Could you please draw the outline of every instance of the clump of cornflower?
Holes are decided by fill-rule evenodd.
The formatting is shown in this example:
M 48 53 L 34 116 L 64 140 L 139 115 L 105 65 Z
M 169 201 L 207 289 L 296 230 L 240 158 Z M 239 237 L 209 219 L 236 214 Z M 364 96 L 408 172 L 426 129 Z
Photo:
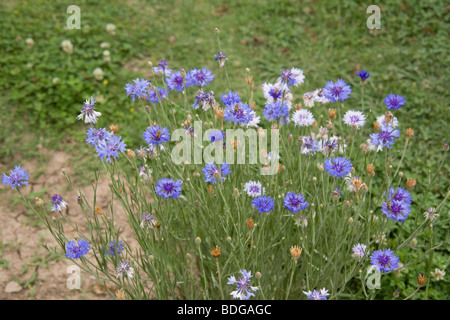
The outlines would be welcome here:
M 301 137 L 301 153 L 307 155 L 312 155 L 319 150 L 319 145 L 318 141 L 315 140 L 308 136 L 304 136 L 306 137 Z M 300 142 L 300 137 L 299 140 Z
M 240 272 L 242 276 L 240 279 L 236 280 L 235 276 L 232 276 L 228 278 L 228 280 L 227 284 L 233 285 L 237 286 L 236 290 L 231 292 L 230 294 L 234 299 L 247 300 L 251 297 L 256 295 L 250 291 L 256 291 L 260 289 L 256 286 L 251 286 L 250 283 L 250 278 L 252 278 L 251 271 L 242 270 L 238 271 Z
M 51 198 L 52 208 L 51 206 L 51 211 L 56 211 L 60 212 L 64 209 L 65 209 L 68 204 L 63 200 L 62 196 L 58 194 L 54 194 Z
M 252 200 L 251 204 L 253 205 L 258 212 L 263 213 L 268 213 L 274 209 L 275 202 L 274 199 L 269 196 L 265 197 L 266 196 L 261 195 Z
M 230 122 L 232 122 L 236 124 L 247 124 L 251 122 L 254 118 L 253 111 L 249 106 L 248 104 L 242 103 L 240 102 L 233 105 L 230 105 L 225 108 L 224 113 L 224 117 L 225 121 Z
M 170 136 L 169 129 L 165 127 L 161 127 L 157 125 L 149 127 L 147 130 L 146 129 L 143 133 L 143 138 L 149 145 L 158 146 L 158 144 L 162 150 L 162 143 L 169 141 L 170 141 Z
M 173 70 L 168 68 L 168 64 L 166 60 L 160 60 L 157 67 L 153 67 L 154 73 L 158 75 L 159 74 L 161 74 L 165 76 L 169 76 L 172 72 L 172 71 Z
M 327 82 L 327 83 L 323 89 L 323 93 L 327 99 L 334 103 L 338 101 L 345 101 L 350 95 L 352 91 L 351 86 L 346 84 L 345 80 L 341 79 L 338 79 L 335 83 L 331 81 Z
M 150 213 L 144 213 L 141 217 L 141 221 L 140 226 L 141 228 L 148 227 L 152 227 L 156 225 L 156 220 L 154 216 Z
M 103 161 L 106 157 L 106 161 L 111 163 L 113 158 L 114 159 L 119 157 L 119 152 L 124 152 L 126 149 L 126 145 L 122 140 L 121 142 L 121 137 L 116 136 L 112 134 L 111 136 L 99 141 L 95 146 L 97 154 L 97 156 Z
M 85 140 L 88 144 L 93 146 L 97 144 L 98 142 L 102 140 L 112 138 L 110 137 L 114 134 L 112 132 L 108 131 L 104 128 L 98 129 L 91 127 L 89 127 L 86 133 L 87 137 Z
M 28 185 L 30 175 L 22 166 L 18 165 L 14 169 L 10 170 L 10 174 L 9 176 L 4 173 L 3 172 L 2 179 L 2 183 L 7 187 L 11 187 L 11 189 L 15 189 L 14 188 Z
M 267 103 L 263 111 L 263 116 L 270 122 L 281 118 L 288 117 L 289 115 L 289 109 L 288 105 L 280 100 L 276 100 L 278 101 Z
M 106 255 L 115 256 L 121 254 L 124 249 L 123 242 L 124 241 L 114 242 L 116 241 L 111 241 L 107 249 L 104 251 Z
M 321 291 L 316 290 L 305 292 L 304 290 L 303 292 L 307 297 L 310 300 L 327 300 L 327 296 L 329 295 L 328 290 L 327 291 L 324 287 Z
M 385 126 L 381 125 L 380 128 L 380 132 L 378 133 L 374 133 L 370 134 L 370 140 L 374 147 L 383 147 L 392 148 L 392 144 L 396 141 L 393 141 L 400 136 L 400 130 L 394 128 L 390 126 Z
M 127 97 L 131 97 L 133 102 L 134 102 L 136 97 L 140 99 L 145 97 L 147 93 L 147 89 L 150 85 L 150 81 L 144 79 L 140 79 L 138 78 L 133 80 L 134 84 L 128 83 L 126 84 L 125 88 L 127 96 Z
M 366 252 L 367 246 L 363 244 L 357 243 L 359 244 L 354 245 L 352 249 L 353 251 L 353 257 L 357 259 L 363 258 Z
M 399 258 L 393 254 L 395 253 L 390 249 L 387 249 L 385 250 L 378 250 L 372 253 L 371 258 L 371 264 L 376 267 L 377 267 L 379 271 L 385 272 L 392 271 L 398 268 Z
M 365 83 L 365 82 L 369 77 L 371 75 L 364 70 L 360 70 L 362 71 L 357 72 L 357 74 L 360 78 L 361 79 L 361 83 Z
M 201 70 L 197 69 L 193 69 L 186 73 L 186 81 L 185 85 L 186 87 L 195 86 L 199 86 L 203 87 L 208 85 L 209 83 L 213 81 L 214 77 L 214 75 L 207 67 L 203 67 Z
M 66 245 L 66 257 L 70 259 L 78 259 L 87 254 L 90 248 L 90 244 L 85 240 L 84 239 L 80 239 L 77 243 L 75 240 L 69 241 Z
M 179 198 L 181 194 L 182 188 L 182 180 L 178 179 L 177 181 L 172 180 L 174 179 L 166 178 L 161 178 L 158 182 L 155 187 L 155 193 L 160 196 L 166 198 L 164 199 L 171 198 Z
M 221 166 L 220 168 L 213 163 L 212 162 L 205 165 L 205 166 L 202 170 L 204 177 L 204 181 L 207 182 L 214 184 L 218 181 L 223 182 L 226 178 L 225 176 L 230 174 L 231 172 L 229 165 L 224 161 Z
M 223 51 L 219 51 L 215 57 L 215 61 L 217 61 L 219 62 L 219 66 L 220 68 L 224 67 L 225 63 L 228 59 L 225 55 L 225 53 Z
M 345 157 L 335 157 L 333 158 L 329 158 L 325 160 L 324 165 L 324 169 L 332 176 L 336 177 L 341 178 L 348 174 L 351 171 L 352 165 L 351 161 Z
M 404 104 L 405 106 L 406 101 L 403 96 L 400 95 L 390 94 L 384 99 L 384 102 L 387 107 L 387 109 L 393 110 L 400 109 Z
M 305 210 L 309 205 L 308 201 L 306 201 L 304 196 L 302 195 L 304 194 L 297 194 L 293 192 L 288 192 L 285 197 L 284 200 L 284 206 L 291 212 L 295 213 L 301 210 Z
M 409 192 L 404 189 L 400 187 L 398 189 L 390 188 L 388 194 L 388 200 L 382 203 L 382 207 L 381 211 L 385 214 L 388 219 L 390 219 L 403 222 L 407 217 L 411 211 L 410 206 L 412 202 L 412 197 Z
M 296 126 L 302 126 L 300 127 L 311 126 L 314 122 L 315 120 L 313 115 L 309 110 L 305 109 L 301 109 L 295 111 L 292 116 L 292 120 Z
M 280 74 L 280 77 L 276 80 L 276 85 L 283 89 L 287 89 L 291 86 L 296 86 L 294 87 L 301 85 L 304 81 L 305 77 L 302 70 L 297 68 L 293 68 L 289 69 L 283 69 Z
M 247 194 L 249 196 L 253 198 L 263 195 L 265 190 L 262 187 L 262 185 L 260 181 L 250 181 L 244 184 L 244 190 Z
M 241 102 L 241 98 L 237 92 L 235 92 L 229 91 L 228 93 L 224 94 L 221 95 L 221 101 L 227 106 L 233 106 L 238 103 Z
M 92 96 L 91 98 L 86 100 L 83 107 L 82 106 L 81 112 L 77 117 L 78 120 L 82 120 L 84 118 L 85 123 L 91 123 L 95 124 L 97 121 L 98 117 L 100 117 L 101 113 L 94 110 L 96 101 Z
M 117 278 L 122 278 L 124 274 L 126 274 L 128 278 L 133 278 L 134 274 L 134 270 L 130 263 L 126 261 L 123 261 L 119 263 L 116 270 L 117 272 Z
M 170 90 L 175 91 L 182 92 L 184 88 L 184 78 L 181 73 L 181 71 L 175 71 L 177 72 L 172 72 L 170 75 L 166 76 L 166 82 L 167 86 Z
M 362 128 L 365 125 L 366 121 L 366 116 L 360 111 L 349 110 L 344 114 L 343 118 L 343 122 L 347 125 L 353 128 L 358 129 Z
M 195 101 L 193 105 L 192 105 L 194 109 L 198 109 L 200 105 L 204 111 L 209 110 L 211 107 L 214 108 L 218 107 L 218 104 L 215 99 L 215 95 L 213 91 L 206 92 L 201 89 L 200 89 L 195 97 Z
M 153 103 L 157 103 L 163 99 L 168 97 L 168 91 L 163 88 L 159 87 L 160 88 L 150 89 L 147 92 L 146 99 Z

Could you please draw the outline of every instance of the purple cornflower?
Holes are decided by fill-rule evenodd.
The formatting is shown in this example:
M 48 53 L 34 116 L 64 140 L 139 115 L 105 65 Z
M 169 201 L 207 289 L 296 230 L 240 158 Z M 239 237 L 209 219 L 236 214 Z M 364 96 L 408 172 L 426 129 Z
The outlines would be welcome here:
M 144 213 L 141 217 L 141 221 L 140 226 L 141 228 L 146 227 L 151 227 L 155 226 L 156 222 L 156 220 L 154 216 L 152 214 L 148 213 Z
M 276 100 L 276 101 L 271 103 L 267 103 L 263 111 L 263 115 L 269 122 L 275 120 L 276 120 L 282 117 L 289 117 L 289 109 L 288 105 L 280 100 Z
M 310 300 L 327 300 L 327 296 L 329 295 L 328 290 L 327 291 L 324 287 L 321 291 L 316 290 L 305 292 L 304 290 L 303 292 L 307 297 Z
M 19 187 L 28 185 L 28 182 L 30 175 L 24 168 L 19 165 L 14 168 L 14 169 L 10 170 L 10 175 L 8 176 L 4 173 L 3 173 L 2 178 L 2 182 L 6 187 L 10 186 L 12 190 L 16 187 Z
M 332 176 L 339 177 L 343 177 L 349 173 L 351 171 L 352 165 L 351 161 L 345 157 L 336 157 L 332 158 L 329 158 L 324 161 L 324 169 Z
M 307 155 L 311 155 L 318 151 L 319 147 L 318 141 L 314 140 L 310 137 L 306 136 L 307 137 L 302 137 L 301 153 Z
M 295 213 L 301 210 L 305 210 L 309 205 L 308 201 L 306 201 L 304 196 L 302 195 L 304 194 L 297 194 L 293 192 L 288 192 L 285 197 L 284 200 L 284 206 L 291 212 Z
M 405 221 L 407 217 L 411 211 L 410 206 L 410 204 L 404 201 L 390 200 L 392 201 L 383 202 L 381 212 L 385 214 L 387 218 L 395 221 L 399 221 L 401 222 Z
M 255 294 L 249 291 L 256 291 L 260 289 L 256 286 L 252 286 L 250 285 L 251 271 L 242 270 L 238 271 L 241 273 L 242 277 L 238 280 L 236 280 L 235 276 L 232 276 L 228 278 L 228 280 L 227 284 L 236 285 L 238 285 L 237 286 L 236 290 L 231 292 L 230 294 L 234 299 L 247 300 L 252 296 L 255 296 Z
M 255 209 L 261 213 L 268 213 L 274 209 L 275 202 L 274 199 L 269 196 L 265 197 L 266 196 L 260 196 L 252 200 L 251 204 L 255 207 Z
M 170 136 L 169 129 L 164 127 L 162 128 L 159 126 L 150 126 L 143 134 L 143 138 L 147 143 L 148 144 L 155 146 L 159 145 L 162 146 L 162 143 L 165 142 L 170 141 Z
M 127 96 L 131 97 L 133 102 L 134 102 L 136 97 L 139 98 L 143 98 L 147 93 L 147 89 L 150 85 L 150 81 L 143 79 L 142 80 L 138 78 L 133 80 L 134 84 L 128 83 L 126 84 L 125 88 Z
M 253 119 L 252 112 L 253 111 L 247 104 L 239 102 L 234 105 L 230 105 L 225 108 L 224 113 L 224 119 L 228 122 L 233 122 L 236 124 L 247 124 Z
M 82 120 L 84 117 L 85 123 L 91 123 L 95 124 L 97 122 L 97 118 L 102 115 L 101 114 L 101 113 L 94 110 L 96 101 L 92 96 L 91 98 L 86 100 L 83 107 L 82 106 L 81 112 L 77 117 L 78 120 Z
M 409 206 L 412 202 L 412 197 L 409 191 L 408 191 L 401 187 L 398 187 L 396 191 L 394 188 L 390 188 L 388 194 L 388 200 L 392 200 L 401 201 L 407 203 Z
M 116 241 L 111 241 L 108 247 L 109 248 L 105 250 L 105 254 L 108 255 L 113 256 L 113 257 L 122 253 L 123 249 L 124 251 L 123 241 L 115 242 Z
M 359 243 L 359 244 L 354 245 L 352 249 L 353 251 L 353 256 L 358 259 L 362 258 L 365 255 L 367 247 L 366 245 L 362 244 Z
M 193 105 L 192 105 L 194 109 L 198 109 L 199 106 L 202 106 L 202 109 L 206 111 L 212 107 L 214 107 L 218 106 L 218 104 L 215 99 L 215 95 L 213 91 L 208 92 L 204 92 L 203 89 L 200 89 L 195 97 L 195 101 Z
M 163 99 L 168 97 L 168 91 L 163 88 L 157 88 L 156 90 L 150 89 L 147 92 L 146 99 L 152 102 L 153 103 L 157 103 Z
M 182 190 L 182 180 L 178 179 L 179 180 L 175 181 L 173 179 L 165 178 L 161 178 L 156 185 L 155 189 L 155 193 L 160 196 L 166 198 L 164 199 L 171 198 L 179 198 L 180 195 Z
M 338 139 L 333 137 L 323 142 L 322 148 L 322 152 L 325 156 L 329 156 L 335 152 L 338 148 Z
M 77 259 L 87 254 L 90 248 L 90 244 L 86 241 L 84 239 L 80 239 L 77 243 L 75 240 L 69 241 L 66 245 L 66 257 L 70 259 Z
M 181 71 L 177 71 L 172 73 L 168 76 L 166 78 L 167 87 L 171 90 L 174 91 L 182 92 L 184 88 L 184 79 L 182 75 L 181 76 Z
M 65 209 L 68 204 L 63 200 L 62 196 L 58 194 L 54 194 L 51 198 L 52 208 L 51 206 L 51 211 L 57 211 L 61 212 L 64 208 Z
M 100 140 L 109 139 L 113 134 L 114 133 L 108 131 L 104 128 L 98 129 L 91 127 L 89 127 L 86 133 L 87 137 L 85 141 L 90 145 L 96 145 Z
M 390 94 L 384 99 L 384 102 L 387 107 L 387 109 L 394 110 L 399 109 L 404 105 L 406 101 L 403 96 L 400 95 Z
M 378 268 L 380 272 L 381 271 L 386 272 L 394 270 L 398 268 L 399 258 L 393 254 L 395 253 L 389 249 L 385 249 L 387 250 L 378 250 L 372 253 L 371 258 L 371 264 Z
M 199 86 L 203 87 L 208 85 L 214 79 L 214 75 L 207 67 L 203 67 L 201 70 L 197 69 L 193 69 L 186 73 L 186 82 L 185 86 L 187 87 L 194 86 Z
M 213 162 L 206 164 L 202 171 L 204 175 L 204 181 L 206 182 L 210 182 L 214 184 L 218 181 L 223 182 L 226 178 L 223 176 L 229 175 L 231 172 L 229 165 L 224 161 L 219 169 Z
M 371 142 L 375 147 L 379 146 L 383 147 L 384 146 L 388 148 L 392 148 L 392 144 L 394 143 L 395 138 L 399 137 L 401 132 L 397 129 L 395 129 L 390 126 L 385 126 L 381 125 L 380 128 L 380 132 L 378 133 L 374 133 L 370 134 Z
M 160 74 L 160 73 L 165 76 L 171 75 L 172 69 L 167 68 L 168 64 L 166 60 L 160 60 L 158 63 L 158 67 L 153 67 L 155 74 Z
M 339 79 L 334 83 L 331 81 L 328 82 L 323 89 L 323 93 L 327 99 L 334 103 L 338 101 L 343 101 L 347 99 L 351 93 L 353 91 L 352 90 L 349 84 L 348 86 L 345 81 L 343 79 Z
M 105 157 L 107 161 L 111 163 L 111 158 L 119 158 L 119 151 L 121 152 L 125 151 L 126 144 L 122 140 L 121 142 L 121 137 L 116 136 L 112 134 L 111 136 L 105 139 L 99 141 L 95 146 L 97 154 L 97 156 L 103 161 Z
M 283 69 L 280 74 L 280 76 L 277 80 L 276 85 L 285 90 L 286 88 L 287 90 L 289 86 L 296 86 L 301 85 L 304 81 L 305 77 L 302 70 L 297 68 L 292 68 L 290 69 Z
M 220 68 L 224 67 L 225 61 L 229 60 L 228 59 L 225 55 L 226 54 L 222 51 L 219 51 L 215 57 L 215 61 L 217 61 L 219 62 L 219 66 Z
M 227 106 L 233 106 L 238 103 L 241 102 L 241 99 L 237 92 L 235 93 L 234 93 L 230 91 L 228 93 L 224 94 L 221 95 L 221 101 Z
M 357 72 L 357 74 L 360 78 L 362 83 L 364 83 L 369 77 L 371 75 L 364 70 L 359 71 L 361 72 Z
M 117 278 L 122 278 L 123 274 L 126 274 L 128 278 L 133 278 L 134 274 L 134 270 L 130 263 L 126 261 L 121 261 L 123 262 L 120 262 L 116 269 L 117 273 Z

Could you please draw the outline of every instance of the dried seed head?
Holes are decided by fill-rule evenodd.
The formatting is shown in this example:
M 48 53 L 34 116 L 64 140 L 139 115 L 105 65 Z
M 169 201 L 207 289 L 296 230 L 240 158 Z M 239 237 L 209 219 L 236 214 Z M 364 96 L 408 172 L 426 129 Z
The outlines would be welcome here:
M 252 218 L 248 218 L 246 221 L 246 223 L 248 227 L 250 230 L 253 229 L 254 225 L 255 225 L 254 220 Z
M 406 136 L 409 137 L 414 136 L 414 130 L 412 128 L 408 128 L 406 131 Z
M 380 123 L 376 121 L 375 120 L 373 127 L 374 125 L 374 131 L 378 131 L 380 128 Z
M 389 123 L 392 119 L 393 118 L 393 114 L 389 111 L 385 113 L 385 120 L 384 118 L 386 125 L 389 125 Z
M 300 256 L 302 252 L 302 249 L 297 246 L 297 245 L 290 247 L 290 252 L 294 260 L 297 260 Z
M 110 132 L 111 130 L 114 134 L 115 136 L 118 130 L 118 125 L 116 124 L 112 124 L 109 126 Z
M 372 164 L 368 164 L 366 168 L 366 170 L 369 176 L 373 176 L 375 174 L 374 169 L 374 165 Z
M 125 292 L 122 290 L 117 290 L 116 293 L 116 297 L 120 300 L 124 300 L 125 296 Z
M 220 248 L 217 245 L 216 247 L 210 250 L 211 255 L 215 258 L 218 258 L 220 256 L 221 252 Z
M 208 188 L 208 192 L 213 195 L 214 195 L 215 191 L 212 185 L 209 185 Z
M 44 205 L 44 201 L 41 199 L 37 197 L 35 199 L 35 204 L 40 207 L 42 207 Z
M 335 119 L 336 115 L 336 109 L 330 109 L 328 110 L 328 114 L 330 118 L 331 119 Z
M 96 214 L 101 215 L 102 215 L 103 211 L 101 207 L 99 206 L 95 206 L 95 210 L 94 208 Z
M 416 180 L 417 179 L 407 178 L 406 182 L 406 186 L 408 190 L 413 190 L 415 187 L 417 183 Z
M 130 159 L 134 159 L 135 158 L 135 154 L 133 150 L 129 149 L 127 151 L 127 155 Z
M 424 275 L 419 274 L 418 276 L 418 280 L 417 278 L 419 286 L 421 286 L 425 285 L 427 279 L 426 278 Z

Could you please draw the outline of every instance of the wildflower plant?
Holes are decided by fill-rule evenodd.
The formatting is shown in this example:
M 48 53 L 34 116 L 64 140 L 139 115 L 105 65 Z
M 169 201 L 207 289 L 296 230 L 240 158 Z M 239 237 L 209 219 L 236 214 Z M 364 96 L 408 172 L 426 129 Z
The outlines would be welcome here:
M 164 59 L 151 69 L 151 80 L 137 78 L 124 86 L 123 95 L 133 101 L 148 120 L 147 128 L 135 128 L 140 139 L 137 144 L 106 129 L 99 112 L 94 111 L 95 99 L 87 99 L 78 117 L 86 126 L 85 147 L 97 153 L 98 170 L 94 172 L 93 201 L 88 201 L 64 171 L 67 182 L 78 199 L 78 203 L 67 203 L 59 194 L 51 197 L 52 207 L 31 204 L 25 192 L 31 177 L 20 165 L 1 177 L 5 187 L 17 190 L 57 241 L 59 248 L 46 248 L 51 251 L 60 251 L 86 272 L 103 282 L 117 287 L 124 299 L 280 299 L 374 299 L 379 289 L 367 290 L 368 269 L 374 267 L 382 273 L 381 282 L 401 265 L 406 266 L 428 259 L 441 244 L 433 241 L 434 230 L 447 221 L 441 213 L 446 199 L 433 205 L 432 211 L 424 215 L 424 195 L 418 196 L 398 171 L 403 165 L 408 144 L 413 142 L 415 136 L 403 134 L 400 112 L 408 108 L 402 96 L 372 97 L 393 112 L 379 120 L 364 107 L 363 99 L 356 101 L 353 93 L 371 94 L 368 71 L 358 73 L 353 79 L 321 80 L 325 87 L 307 91 L 308 74 L 296 66 L 273 71 L 273 77 L 257 85 L 248 69 L 244 75 L 248 88 L 239 88 L 229 78 L 226 67 L 233 58 L 222 51 L 217 28 L 217 55 L 209 57 L 208 65 L 185 70 L 182 65 L 172 70 Z M 238 140 L 227 132 L 231 129 L 253 130 L 259 140 L 278 133 L 279 137 L 266 147 L 251 151 L 246 159 L 255 154 L 261 155 L 259 163 L 234 163 L 222 158 L 216 161 L 203 161 L 201 152 L 212 149 L 217 157 L 229 152 L 233 157 L 245 148 L 246 140 Z M 111 196 L 121 207 L 114 205 L 100 214 L 96 213 L 96 189 L 100 175 L 108 175 L 110 182 Z M 409 260 L 405 254 L 410 248 L 412 240 L 424 234 L 429 237 L 429 247 L 421 259 Z M 134 239 L 124 239 L 113 219 L 118 213 L 126 215 Z M 83 229 L 74 224 L 63 208 L 79 205 L 86 221 Z M 222 79 L 228 88 L 222 91 L 214 91 L 216 79 Z M 261 174 L 273 161 L 277 162 L 273 174 Z M 448 144 L 442 152 L 442 161 L 436 166 L 439 171 L 447 156 Z M 75 229 L 75 234 L 65 234 L 67 224 Z M 372 112 L 379 114 L 386 111 L 383 105 Z M 183 139 L 194 139 L 187 149 Z M 307 108 L 292 103 L 303 100 Z M 203 123 L 211 130 L 202 134 Z M 377 129 L 366 125 L 378 121 Z M 278 141 L 281 148 L 270 151 Z M 370 82 L 377 83 L 376 76 L 371 75 Z M 184 159 L 175 163 L 176 154 Z M 435 179 L 430 179 L 428 194 Z

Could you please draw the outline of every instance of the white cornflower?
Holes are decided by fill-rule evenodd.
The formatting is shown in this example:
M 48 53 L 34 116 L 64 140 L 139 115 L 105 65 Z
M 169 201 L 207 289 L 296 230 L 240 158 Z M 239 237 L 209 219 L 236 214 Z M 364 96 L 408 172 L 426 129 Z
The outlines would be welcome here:
M 353 257 L 357 259 L 359 259 L 363 257 L 365 255 L 367 246 L 363 244 L 357 243 L 359 244 L 354 245 L 352 249 L 353 251 Z
M 389 126 L 393 127 L 391 128 L 395 128 L 397 127 L 399 123 L 397 118 L 394 115 L 391 120 L 389 122 Z M 382 115 L 378 116 L 376 121 L 382 126 L 386 126 L 385 115 Z
M 302 70 L 297 68 L 292 68 L 290 69 L 286 69 L 282 70 L 280 76 L 277 80 L 276 85 L 283 89 L 288 89 L 289 86 L 297 86 L 301 85 L 304 81 L 305 77 Z
M 254 198 L 264 194 L 264 187 L 263 189 L 260 181 L 250 181 L 244 184 L 244 190 L 247 194 L 249 196 Z
M 314 96 L 314 101 L 317 102 L 324 104 L 332 102 L 328 99 L 327 99 L 323 93 L 323 89 L 317 89 L 313 92 Z
M 301 127 L 307 126 L 311 126 L 314 122 L 315 120 L 313 115 L 309 110 L 305 109 L 301 109 L 295 111 L 292 117 L 292 120 L 296 126 L 303 126 Z
M 117 278 L 122 278 L 122 277 L 124 273 L 126 274 L 128 278 L 133 278 L 134 274 L 134 270 L 129 263 L 130 262 L 124 261 L 122 261 L 117 267 Z
M 76 119 L 80 120 L 85 119 L 85 123 L 91 123 L 95 124 L 97 122 L 97 118 L 102 115 L 101 114 L 101 113 L 94 110 L 96 101 L 92 96 L 91 98 L 86 100 L 84 105 L 82 108 L 81 112 Z
M 315 99 L 314 98 L 315 96 L 313 92 L 307 92 L 303 95 L 303 99 L 304 105 L 309 108 L 315 107 L 314 106 Z
M 368 139 L 367 140 L 368 150 L 370 151 L 374 151 L 378 152 L 383 150 L 383 148 L 382 144 L 380 144 L 377 146 L 376 146 L 372 143 L 370 138 Z
M 251 120 L 246 124 L 248 129 L 248 127 L 258 127 L 258 125 L 260 121 L 260 116 L 257 116 L 256 112 L 253 110 L 252 109 L 249 113 L 251 116 Z M 240 124 L 243 125 L 245 124 Z
M 359 129 L 365 125 L 366 121 L 366 116 L 360 111 L 349 110 L 344 114 L 343 119 L 344 123 L 349 126 Z
M 429 207 L 425 213 L 424 211 L 424 214 L 425 218 L 430 220 L 431 221 L 432 221 L 440 215 L 436 213 L 436 208 L 432 207 L 430 207 L 430 209 Z

